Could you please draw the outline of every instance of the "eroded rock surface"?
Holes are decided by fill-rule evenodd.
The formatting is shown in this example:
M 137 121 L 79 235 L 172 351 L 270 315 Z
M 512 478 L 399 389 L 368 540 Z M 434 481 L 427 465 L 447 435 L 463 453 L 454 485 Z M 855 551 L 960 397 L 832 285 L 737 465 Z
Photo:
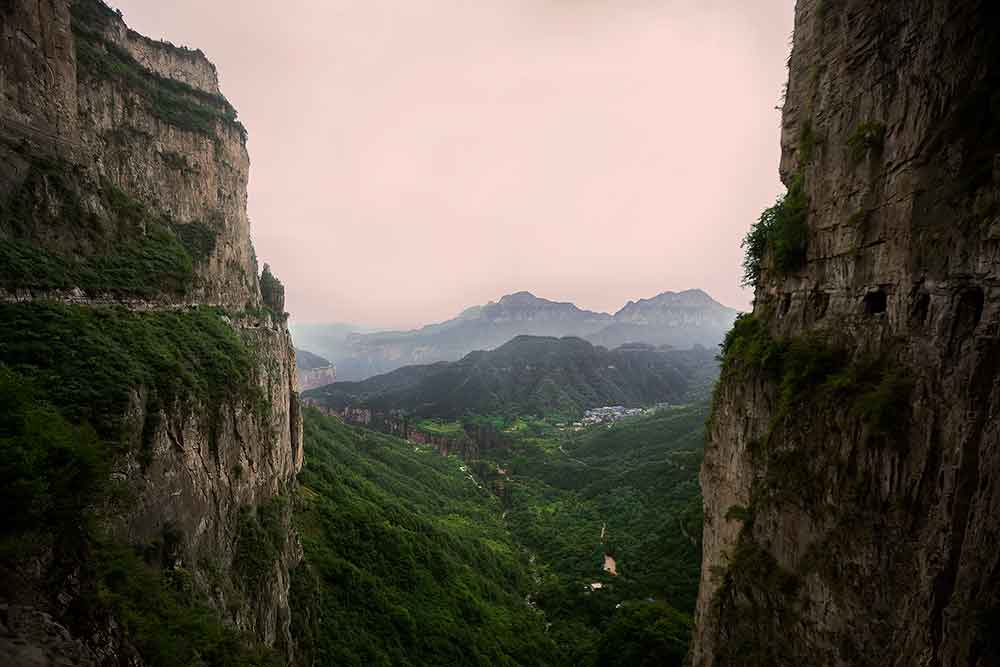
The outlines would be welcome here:
M 806 260 L 796 269 L 781 274 L 770 257 L 758 282 L 754 312 L 756 348 L 735 342 L 716 397 L 702 477 L 706 516 L 703 569 L 692 658 L 695 665 L 771 664 L 874 665 L 1000 665 L 996 628 L 1000 598 L 1000 405 L 1000 97 L 1000 6 L 983 0 L 919 0 L 881 4 L 848 0 L 798 0 L 783 124 L 781 174 L 787 186 L 800 185 L 808 200 Z
M 288 657 L 292 655 L 288 601 L 289 569 L 302 557 L 284 498 L 302 464 L 302 427 L 294 352 L 283 314 L 263 307 L 246 209 L 249 164 L 245 130 L 219 90 L 216 68 L 199 52 L 146 38 L 128 29 L 121 17 L 98 0 L 15 0 L 0 4 L 0 201 L 0 239 L 5 255 L 22 263 L 1 269 L 0 301 L 21 305 L 53 300 L 78 308 L 116 308 L 141 313 L 211 307 L 236 332 L 252 361 L 248 380 L 235 382 L 227 400 L 206 402 L 203 396 L 176 396 L 169 402 L 151 399 L 152 388 L 136 384 L 127 413 L 126 454 L 116 461 L 113 477 L 134 492 L 134 501 L 119 515 L 107 518 L 111 534 L 137 547 L 159 544 L 163 565 L 191 575 L 197 593 L 213 605 L 226 622 Z M 1 597 L 25 597 L 29 605 L 1 607 L 0 657 L 22 664 L 140 664 L 113 624 L 84 637 L 70 638 L 60 618 L 80 593 L 80 581 L 45 582 L 47 563 L 39 561 L 12 573 L 5 569 Z M 246 572 L 240 555 L 247 525 L 265 514 L 283 537 L 263 571 Z M 149 278 L 162 268 L 166 283 Z

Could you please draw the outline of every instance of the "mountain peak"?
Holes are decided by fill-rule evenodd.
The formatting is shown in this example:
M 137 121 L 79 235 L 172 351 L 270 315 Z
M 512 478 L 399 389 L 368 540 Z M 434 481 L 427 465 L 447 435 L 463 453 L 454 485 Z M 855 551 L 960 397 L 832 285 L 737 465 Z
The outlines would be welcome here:
M 529 291 L 520 291 L 514 293 L 505 295 L 499 299 L 499 303 L 505 305 L 521 305 L 535 303 L 541 301 L 547 301 L 537 297 Z

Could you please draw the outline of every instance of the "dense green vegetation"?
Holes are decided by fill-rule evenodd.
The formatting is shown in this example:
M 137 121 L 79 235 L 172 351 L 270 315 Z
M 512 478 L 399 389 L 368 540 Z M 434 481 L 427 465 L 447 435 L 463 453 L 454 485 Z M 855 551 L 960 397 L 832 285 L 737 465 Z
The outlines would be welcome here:
M 214 137 L 219 123 L 225 123 L 237 129 L 245 142 L 247 129 L 237 120 L 237 112 L 224 97 L 197 89 L 180 81 L 161 76 L 146 69 L 128 53 L 103 37 L 103 28 L 114 13 L 100 0 L 79 0 L 72 5 L 77 64 L 80 73 L 99 80 L 110 80 L 123 85 L 146 101 L 149 111 L 160 120 L 180 128 Z
M 119 443 L 131 393 L 138 387 L 147 388 L 149 407 L 168 406 L 177 401 L 197 400 L 213 408 L 228 400 L 259 401 L 259 391 L 252 382 L 253 354 L 238 337 L 220 310 L 202 307 L 184 310 L 137 313 L 121 308 L 93 308 L 44 303 L 0 304 L 0 361 L 45 390 L 42 398 L 56 407 L 73 423 L 89 423 L 109 442 Z
M 168 667 L 186 667 L 193 664 L 230 665 L 271 665 L 274 657 L 222 625 L 217 614 L 200 603 L 191 588 L 187 571 L 170 563 L 161 544 L 132 548 L 110 541 L 103 532 L 101 517 L 130 503 L 131 490 L 108 477 L 116 448 L 105 444 L 88 422 L 75 418 L 78 409 L 51 402 L 66 397 L 48 382 L 58 372 L 22 374 L 0 363 L 0 499 L 6 512 L 0 524 L 0 578 L 10 582 L 14 570 L 26 563 L 45 563 L 47 579 L 57 582 L 71 575 L 80 583 L 79 597 L 67 613 L 68 625 L 84 627 L 112 616 L 121 627 L 128 644 L 142 656 L 144 664 Z M 9 601 L 34 594 L 28 590 L 6 590 Z M 4 331 L 0 340 L 10 341 L 9 331 Z M 53 350 L 62 347 L 57 338 Z
M 306 411 L 306 466 L 301 475 L 297 522 L 308 563 L 293 574 L 293 627 L 318 664 L 357 665 L 457 664 L 465 665 L 550 664 L 554 645 L 545 634 L 541 616 L 524 602 L 532 586 L 526 554 L 516 546 L 502 522 L 498 501 L 460 470 L 461 462 L 388 436 L 346 426 L 338 420 Z
M 494 483 L 500 482 L 509 524 L 518 541 L 536 555 L 544 576 L 537 602 L 553 624 L 551 631 L 559 644 L 565 664 L 679 664 L 686 650 L 700 569 L 701 504 L 697 478 L 702 455 L 702 430 L 707 408 L 704 404 L 670 409 L 581 432 L 562 431 L 532 419 L 516 430 L 515 442 L 509 449 L 488 451 L 483 456 L 508 474 L 493 473 Z M 631 650 L 647 641 L 637 634 L 625 635 L 620 617 L 633 606 L 651 599 L 657 601 L 642 614 L 656 614 L 675 634 L 669 646 L 677 661 L 653 661 L 651 656 L 663 654 L 659 649 L 646 656 L 651 662 L 608 662 L 603 659 L 608 641 L 631 643 Z M 601 572 L 605 552 L 616 559 L 618 577 Z M 605 587 L 591 592 L 588 586 L 596 581 Z M 628 652 L 620 645 L 616 653 Z
M 743 285 L 750 287 L 757 287 L 763 268 L 768 268 L 780 275 L 786 275 L 800 268 L 806 258 L 808 235 L 807 221 L 809 202 L 805 192 L 803 178 L 799 176 L 794 178 L 786 193 L 779 198 L 774 205 L 765 210 L 746 236 L 742 244 L 745 251 Z
M 609 405 L 634 406 L 686 400 L 690 390 L 700 387 L 705 376 L 713 376 L 716 368 L 714 354 L 704 349 L 666 351 L 642 345 L 607 350 L 577 338 L 519 336 L 495 350 L 471 353 L 458 361 L 407 367 L 360 382 L 340 382 L 305 393 L 326 407 L 339 409 L 353 404 L 384 411 L 403 410 L 416 416 L 452 419 L 468 415 L 497 414 L 512 417 L 531 414 L 557 418 L 576 418 L 587 408 Z
M 186 294 L 193 285 L 195 264 L 204 260 L 214 251 L 217 233 L 214 227 L 202 222 L 179 224 L 164 215 L 153 212 L 108 182 L 91 182 L 82 169 L 62 160 L 32 159 L 29 174 L 18 188 L 0 204 L 0 228 L 6 235 L 0 242 L 0 286 L 11 288 L 62 289 L 79 288 L 89 293 L 144 297 Z M 99 206 L 84 202 L 83 192 L 95 195 Z M 53 229 L 61 230 L 59 236 L 53 236 Z
M 295 573 L 300 619 L 295 624 L 320 661 L 341 664 L 464 664 L 681 665 L 686 653 L 699 575 L 701 516 L 697 479 L 706 406 L 673 409 L 582 432 L 566 431 L 538 418 L 479 417 L 460 422 L 422 421 L 421 428 L 444 435 L 487 424 L 503 433 L 509 446 L 485 451 L 463 471 L 458 459 L 309 412 L 306 425 L 306 461 L 297 516 L 309 566 Z M 605 552 L 617 559 L 618 577 L 601 571 Z M 530 593 L 549 628 L 541 634 L 538 613 L 523 603 Z

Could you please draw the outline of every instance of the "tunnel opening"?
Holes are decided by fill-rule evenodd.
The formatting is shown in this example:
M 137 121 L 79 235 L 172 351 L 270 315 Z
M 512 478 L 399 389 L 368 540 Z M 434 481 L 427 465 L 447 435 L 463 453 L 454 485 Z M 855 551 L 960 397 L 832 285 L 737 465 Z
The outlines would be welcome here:
M 887 312 L 887 294 L 881 290 L 877 290 L 866 294 L 864 298 L 864 311 L 866 315 L 871 316 Z

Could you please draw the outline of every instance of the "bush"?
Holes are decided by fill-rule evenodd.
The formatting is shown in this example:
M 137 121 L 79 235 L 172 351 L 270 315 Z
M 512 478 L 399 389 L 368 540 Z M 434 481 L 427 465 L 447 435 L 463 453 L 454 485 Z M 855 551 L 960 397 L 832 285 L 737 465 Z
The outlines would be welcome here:
M 615 612 L 607 629 L 601 639 L 598 650 L 598 664 L 602 666 L 637 666 L 682 667 L 686 656 L 691 629 L 691 618 L 662 603 L 644 601 L 625 603 Z
M 73 425 L 51 406 L 38 398 L 38 390 L 29 379 L 0 364 L 0 505 L 5 509 L 5 517 L 0 527 L 0 535 L 6 536 L 43 527 L 67 528 L 79 524 L 83 519 L 84 510 L 94 504 L 103 492 L 109 471 L 110 451 L 88 425 Z
M 757 288 L 763 269 L 769 268 L 779 275 L 787 275 L 802 267 L 807 255 L 808 231 L 807 220 L 809 203 L 805 193 L 803 179 L 795 176 L 786 194 L 778 198 L 775 205 L 765 210 L 743 240 L 742 246 L 745 250 L 743 285 Z M 765 266 L 770 258 L 770 267 Z
M 847 141 L 851 158 L 854 163 L 861 162 L 871 150 L 881 149 L 884 143 L 886 128 L 884 124 L 867 120 L 858 125 Z

